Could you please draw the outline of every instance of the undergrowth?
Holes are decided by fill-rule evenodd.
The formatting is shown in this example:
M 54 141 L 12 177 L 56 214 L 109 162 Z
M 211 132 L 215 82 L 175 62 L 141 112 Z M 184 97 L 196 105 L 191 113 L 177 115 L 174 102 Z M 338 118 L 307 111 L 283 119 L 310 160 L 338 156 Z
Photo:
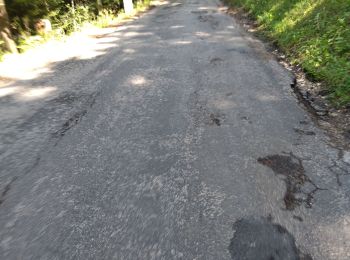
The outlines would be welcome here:
M 117 10 L 110 8 L 101 9 L 97 14 L 87 5 L 80 4 L 75 6 L 74 8 L 70 5 L 66 5 L 64 9 L 58 9 L 48 12 L 43 18 L 50 20 L 53 30 L 45 35 L 38 35 L 30 28 L 29 23 L 25 18 L 19 18 L 17 17 L 13 18 L 11 26 L 15 32 L 15 39 L 18 51 L 22 53 L 32 48 L 40 45 L 52 39 L 61 39 L 74 32 L 81 30 L 86 25 L 91 25 L 102 28 L 112 24 L 116 24 L 145 10 L 150 6 L 150 0 L 145 0 L 141 1 L 137 1 L 134 5 L 134 12 L 127 16 L 122 9 Z M 0 41 L 0 62 L 6 53 L 2 50 L 1 45 L 4 43 Z
M 300 64 L 309 77 L 315 80 L 323 82 L 325 87 L 329 90 L 329 99 L 337 106 L 343 106 L 350 105 L 350 0 L 238 0 L 225 0 L 230 4 L 234 6 L 242 7 L 259 22 L 259 32 L 270 38 L 287 54 L 289 59 L 295 64 Z

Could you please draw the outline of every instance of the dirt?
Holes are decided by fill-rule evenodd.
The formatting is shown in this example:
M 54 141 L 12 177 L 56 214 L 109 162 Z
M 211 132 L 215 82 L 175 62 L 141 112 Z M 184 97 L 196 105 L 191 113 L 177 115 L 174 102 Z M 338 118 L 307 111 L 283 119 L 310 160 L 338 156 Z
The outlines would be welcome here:
M 350 106 L 342 108 L 338 108 L 328 101 L 327 94 L 330 92 L 326 90 L 326 86 L 321 82 L 315 82 L 312 78 L 308 77 L 301 67 L 298 65 L 292 65 L 286 54 L 279 48 L 273 40 L 266 38 L 259 30 L 259 25 L 257 21 L 241 8 L 231 7 L 227 9 L 227 13 L 235 18 L 235 19 L 247 32 L 252 34 L 263 41 L 266 50 L 284 67 L 293 72 L 295 78 L 291 86 L 292 89 L 299 102 L 309 113 L 314 121 L 330 138 L 329 144 L 334 147 L 345 150 L 350 150 Z
M 285 208 L 288 210 L 293 210 L 297 207 L 303 204 L 306 208 L 311 208 L 314 202 L 314 196 L 317 191 L 324 190 L 320 188 L 305 174 L 305 170 L 302 163 L 302 160 L 291 153 L 280 155 L 279 154 L 266 156 L 267 157 L 260 158 L 259 157 L 257 161 L 261 164 L 271 168 L 276 175 L 281 175 L 284 177 L 284 181 L 286 185 L 286 191 L 283 200 L 284 200 Z M 311 185 L 312 189 L 308 191 L 303 190 L 303 186 L 307 183 Z

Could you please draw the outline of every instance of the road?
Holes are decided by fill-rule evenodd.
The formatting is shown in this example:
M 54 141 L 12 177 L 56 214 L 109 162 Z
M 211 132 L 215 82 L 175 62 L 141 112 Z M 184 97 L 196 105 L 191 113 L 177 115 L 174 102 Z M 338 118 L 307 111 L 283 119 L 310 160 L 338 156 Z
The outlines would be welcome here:
M 96 45 L 109 45 L 98 56 L 57 62 L 35 78 L 7 83 L 7 90 L 32 88 L 29 97 L 4 94 L 1 98 L 0 159 L 2 191 L 0 209 L 0 259 L 276 259 L 350 260 L 350 164 L 349 153 L 335 147 L 292 93 L 293 75 L 279 64 L 260 41 L 246 33 L 217 0 L 181 0 L 166 2 L 138 18 L 96 37 Z

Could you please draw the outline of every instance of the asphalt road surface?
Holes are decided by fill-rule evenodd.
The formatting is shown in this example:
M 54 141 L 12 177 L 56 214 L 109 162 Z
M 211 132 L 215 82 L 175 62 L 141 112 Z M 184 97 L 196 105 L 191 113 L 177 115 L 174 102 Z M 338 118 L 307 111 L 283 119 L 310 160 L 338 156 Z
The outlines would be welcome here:
M 57 62 L 47 72 L 34 79 L 12 82 L 7 88 L 57 89 L 43 99 L 22 100 L 10 95 L 1 98 L 0 152 L 1 188 L 0 221 L 0 259 L 214 259 L 265 260 L 276 259 L 333 260 L 350 259 L 350 154 L 331 146 L 331 140 L 323 133 L 293 95 L 290 85 L 293 81 L 292 74 L 280 66 L 259 41 L 250 36 L 225 12 L 225 8 L 215 0 L 181 0 L 166 2 L 138 18 L 97 37 L 100 44 L 110 44 L 98 57 Z

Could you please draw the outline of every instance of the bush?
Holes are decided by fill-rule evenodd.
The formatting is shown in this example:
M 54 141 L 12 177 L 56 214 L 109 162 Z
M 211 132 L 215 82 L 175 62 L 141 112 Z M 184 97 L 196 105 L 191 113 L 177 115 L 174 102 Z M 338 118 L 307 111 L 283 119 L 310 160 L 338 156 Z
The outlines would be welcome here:
M 50 20 L 54 29 L 59 29 L 63 30 L 66 35 L 74 31 L 79 29 L 84 23 L 89 21 L 95 18 L 95 16 L 90 10 L 88 6 L 78 5 L 73 9 L 71 5 L 67 5 L 63 8 L 52 11 L 45 16 Z

